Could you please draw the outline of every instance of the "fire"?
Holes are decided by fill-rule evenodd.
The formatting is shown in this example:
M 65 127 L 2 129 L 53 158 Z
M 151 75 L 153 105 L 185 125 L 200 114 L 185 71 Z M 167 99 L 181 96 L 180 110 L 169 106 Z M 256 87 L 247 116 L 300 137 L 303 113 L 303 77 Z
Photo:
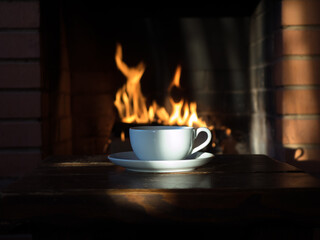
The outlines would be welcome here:
M 121 45 L 117 45 L 116 54 L 115 58 L 116 64 L 119 70 L 126 76 L 127 80 L 126 84 L 120 89 L 116 92 L 116 99 L 114 103 L 118 110 L 121 120 L 126 123 L 134 123 L 132 122 L 141 123 L 145 123 L 149 122 L 148 111 L 146 105 L 146 100 L 141 91 L 140 81 L 143 74 L 145 70 L 145 65 L 141 62 L 135 67 L 129 68 L 122 60 L 122 49 Z
M 129 67 L 123 60 L 121 44 L 117 44 L 115 58 L 116 64 L 119 69 L 127 79 L 126 83 L 117 91 L 114 103 L 118 111 L 121 121 L 125 123 L 137 123 L 146 124 L 155 122 L 166 125 L 184 125 L 198 127 L 207 127 L 212 130 L 214 126 L 208 126 L 205 121 L 198 117 L 197 112 L 197 104 L 194 102 L 189 102 L 182 98 L 177 102 L 175 102 L 171 95 L 168 96 L 171 107 L 170 113 L 165 107 L 159 106 L 154 100 L 151 106 L 147 107 L 146 99 L 141 90 L 140 82 L 145 70 L 145 66 L 143 62 L 140 62 L 136 67 Z M 180 88 L 181 65 L 179 65 L 176 70 L 175 74 L 172 81 L 169 86 L 168 91 L 169 95 L 173 87 Z

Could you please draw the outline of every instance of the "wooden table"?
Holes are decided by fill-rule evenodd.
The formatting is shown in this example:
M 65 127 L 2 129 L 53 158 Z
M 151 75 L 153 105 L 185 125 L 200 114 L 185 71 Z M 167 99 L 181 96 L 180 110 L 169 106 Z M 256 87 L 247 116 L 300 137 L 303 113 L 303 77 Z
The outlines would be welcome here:
M 272 159 L 263 155 L 221 155 L 215 157 L 210 163 L 191 172 L 183 173 L 140 173 L 130 172 L 109 162 L 105 156 L 58 158 L 47 159 L 33 174 L 26 176 L 12 184 L 1 193 L 1 220 L 2 232 L 36 231 L 53 227 L 57 229 L 66 228 L 74 228 L 80 231 L 90 226 L 111 231 L 112 226 L 125 226 L 122 234 L 126 233 L 128 226 L 141 226 L 147 224 L 154 226 L 161 224 L 173 226 L 189 226 L 193 229 L 197 226 L 221 226 L 244 227 L 254 225 L 263 225 L 300 226 L 316 227 L 320 226 L 320 180 L 290 165 Z

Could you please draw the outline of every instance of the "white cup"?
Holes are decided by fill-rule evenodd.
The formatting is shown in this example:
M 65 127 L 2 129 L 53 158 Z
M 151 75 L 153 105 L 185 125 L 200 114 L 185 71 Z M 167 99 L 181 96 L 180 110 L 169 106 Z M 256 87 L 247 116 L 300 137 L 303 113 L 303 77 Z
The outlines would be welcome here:
M 208 145 L 211 141 L 212 135 L 209 129 L 202 127 L 196 129 L 192 127 L 180 126 L 141 126 L 139 127 L 134 127 L 129 129 L 130 142 L 133 150 L 137 157 L 141 160 L 179 160 L 183 159 L 189 155 L 199 151 Z M 194 140 L 196 139 L 200 132 L 205 132 L 207 136 L 206 140 L 198 146 L 194 148 Z

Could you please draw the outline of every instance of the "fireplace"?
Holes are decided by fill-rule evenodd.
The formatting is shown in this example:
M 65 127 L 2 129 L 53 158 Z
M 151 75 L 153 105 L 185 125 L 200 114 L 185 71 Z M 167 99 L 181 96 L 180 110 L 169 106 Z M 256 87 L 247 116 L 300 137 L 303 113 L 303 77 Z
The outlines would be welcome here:
M 17 176 L 32 170 L 44 157 L 51 155 L 78 155 L 105 154 L 115 148 L 109 147 L 122 132 L 114 128 L 123 124 L 114 105 L 115 95 L 127 80 L 117 67 L 114 59 L 117 44 L 122 44 L 123 60 L 128 66 L 135 66 L 143 61 L 145 68 L 141 81 L 141 90 L 149 107 L 155 100 L 159 106 L 167 106 L 168 89 L 178 66 L 181 66 L 180 87 L 171 92 L 175 101 L 196 102 L 198 116 L 215 129 L 216 141 L 211 150 L 217 153 L 238 154 L 248 153 L 265 154 L 284 161 L 289 158 L 292 164 L 314 168 L 317 163 L 320 148 L 319 127 L 319 61 L 320 19 L 315 11 L 319 5 L 318 1 L 284 0 L 280 1 L 251 1 L 245 9 L 238 4 L 228 4 L 216 3 L 211 6 L 191 9 L 164 8 L 159 10 L 112 7 L 107 8 L 94 1 L 89 6 L 79 3 L 75 6 L 70 3 L 38 1 L 27 1 L 1 2 L 0 41 L 2 49 L 0 53 L 0 100 L 7 103 L 1 108 L 0 117 L 0 155 L 2 175 Z M 120 146 L 122 140 L 116 139 Z
M 187 110 L 192 116 L 192 109 L 203 124 L 194 126 L 211 126 L 218 131 L 225 129 L 229 139 L 217 139 L 217 149 L 221 152 L 220 147 L 224 152 L 241 153 L 250 152 L 249 139 L 251 111 L 249 72 L 249 19 L 246 15 L 230 16 L 227 8 L 221 17 L 215 14 L 203 17 L 201 10 L 194 13 L 185 11 L 175 12 L 171 9 L 163 9 L 171 15 L 165 17 L 161 16 L 151 17 L 148 10 L 136 13 L 136 9 L 112 9 L 107 15 L 100 4 L 88 6 L 79 6 L 74 11 L 74 5 L 65 3 L 61 7 L 59 24 L 65 46 L 65 63 L 70 74 L 70 79 L 60 78 L 60 81 L 69 81 L 70 87 L 66 97 L 70 99 L 72 139 L 69 151 L 73 154 L 97 154 L 109 149 L 113 134 L 112 128 L 119 122 L 126 122 L 132 115 L 121 118 L 122 112 L 114 101 L 125 102 L 124 97 L 130 98 L 129 88 L 125 86 L 122 97 L 118 97 L 118 92 L 130 77 L 125 77 L 136 71 L 140 82 L 139 88 L 135 87 L 133 92 L 141 95 L 137 108 L 141 113 L 144 105 L 147 118 L 152 110 L 155 117 L 146 121 L 141 117 L 137 117 L 133 124 L 172 124 L 187 125 L 191 116 L 183 117 Z M 187 121 L 169 121 L 162 115 L 173 115 L 172 110 L 182 101 L 178 114 Z M 66 146 L 65 142 L 56 141 L 53 145 L 57 147 L 57 151 Z M 173 84 L 173 78 L 177 78 L 181 85 Z M 115 55 L 121 53 L 121 59 Z M 226 141 L 222 140 L 232 140 L 231 144 Z

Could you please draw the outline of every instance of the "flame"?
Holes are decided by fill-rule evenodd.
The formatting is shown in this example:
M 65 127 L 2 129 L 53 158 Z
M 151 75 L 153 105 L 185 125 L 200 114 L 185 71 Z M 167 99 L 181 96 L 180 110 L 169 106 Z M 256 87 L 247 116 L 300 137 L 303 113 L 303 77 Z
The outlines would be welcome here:
M 141 91 L 140 81 L 145 69 L 143 62 L 141 62 L 135 67 L 129 68 L 122 60 L 122 47 L 118 44 L 116 49 L 116 53 L 115 58 L 116 64 L 119 70 L 126 76 L 127 80 L 126 84 L 120 89 L 116 92 L 116 99 L 114 103 L 118 110 L 122 122 L 129 123 L 134 123 L 132 122 L 140 123 L 144 123 L 148 122 L 148 111 L 146 105 L 146 100 Z
M 178 66 L 174 75 L 173 79 L 168 88 L 169 100 L 171 107 L 170 114 L 167 109 L 157 104 L 154 100 L 151 106 L 147 107 L 146 99 L 142 93 L 140 82 L 145 70 L 145 66 L 143 62 L 141 62 L 135 67 L 128 67 L 122 58 L 122 48 L 120 44 L 117 44 L 116 49 L 115 59 L 117 67 L 127 79 L 126 83 L 117 91 L 114 103 L 118 111 L 121 121 L 125 123 L 141 123 L 145 124 L 155 122 L 166 125 L 184 125 L 198 127 L 207 127 L 212 130 L 214 126 L 208 126 L 206 122 L 197 116 L 197 104 L 194 102 L 189 103 L 183 98 L 176 103 L 170 94 L 173 87 L 180 88 L 181 65 Z
M 121 131 L 120 138 L 122 142 L 125 142 L 126 138 L 125 136 L 125 132 L 123 131 Z

